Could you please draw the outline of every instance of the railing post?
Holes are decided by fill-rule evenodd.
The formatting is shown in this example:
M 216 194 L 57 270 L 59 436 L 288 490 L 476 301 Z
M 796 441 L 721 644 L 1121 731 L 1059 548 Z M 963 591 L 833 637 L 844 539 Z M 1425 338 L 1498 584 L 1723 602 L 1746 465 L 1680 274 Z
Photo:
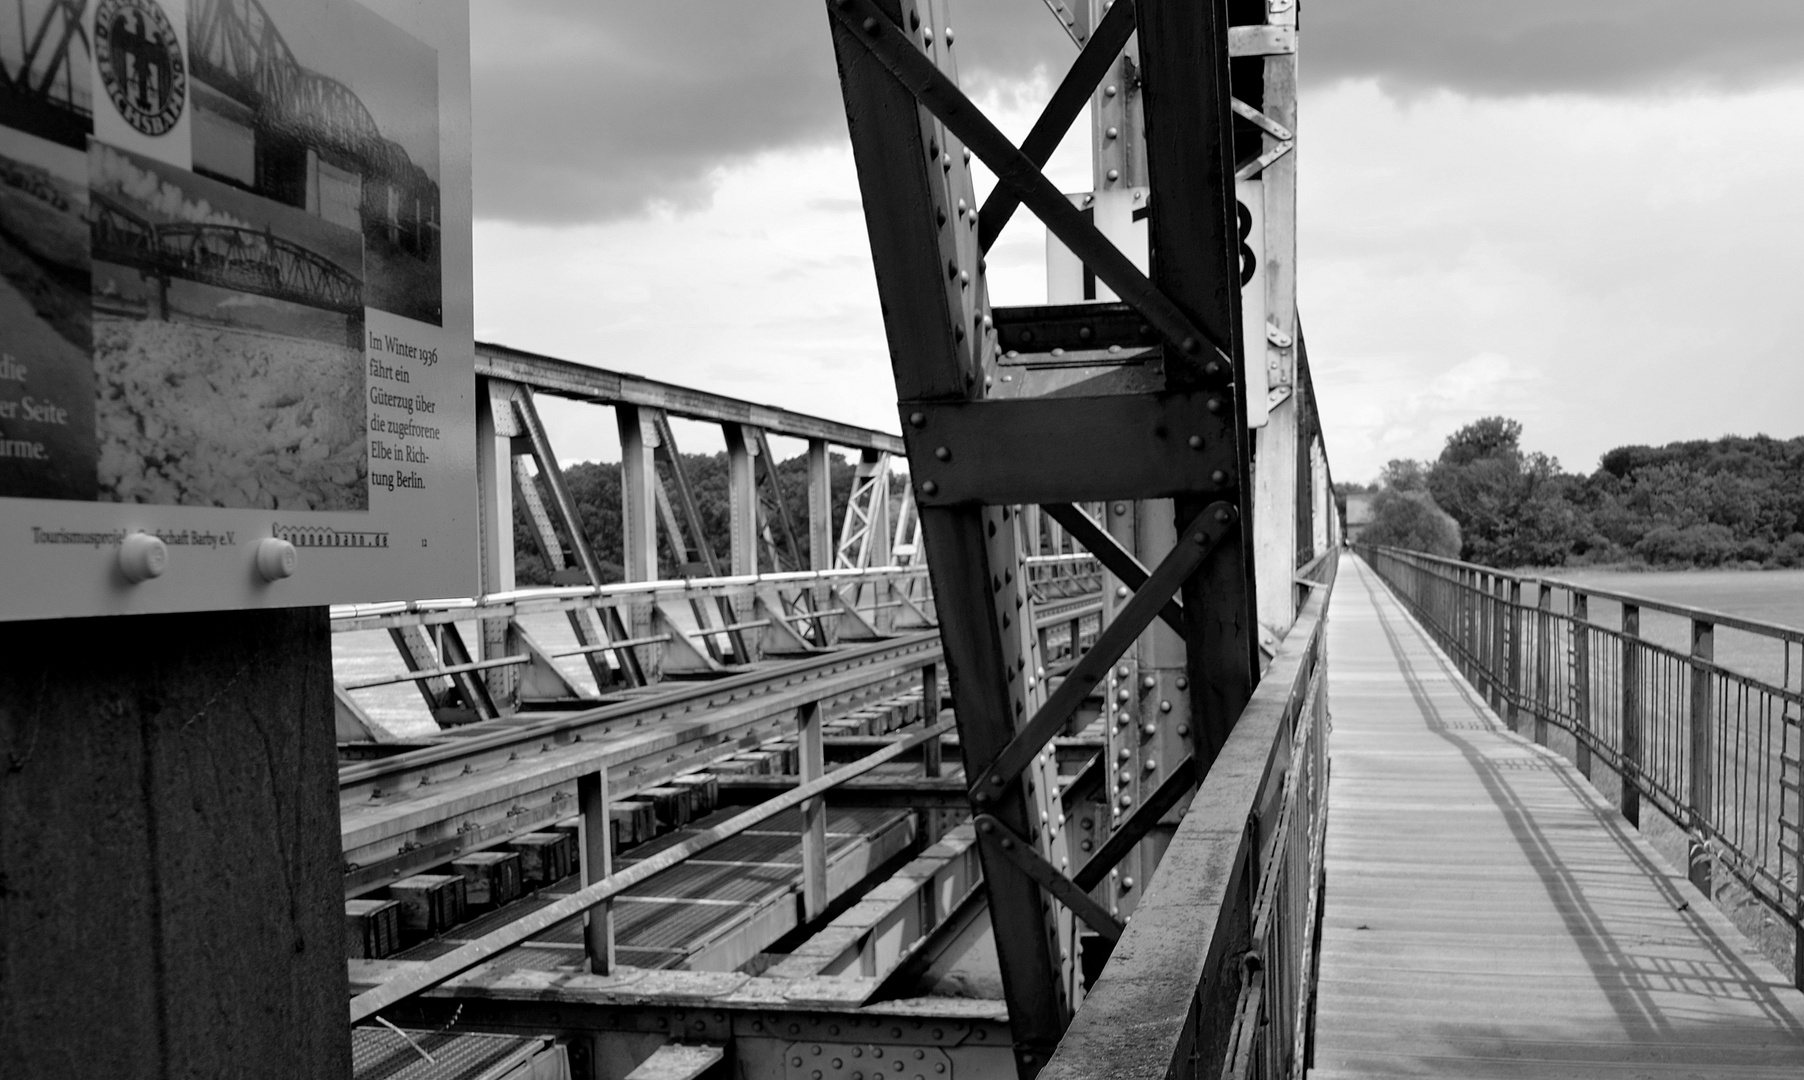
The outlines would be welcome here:
M 827 851 L 825 798 L 818 796 L 801 803 L 801 850 L 802 854 L 804 918 L 811 921 L 820 917 L 827 907 Z M 798 709 L 798 731 L 801 783 L 805 784 L 819 778 L 824 773 L 824 751 L 820 703 L 812 702 Z
M 582 881 L 585 887 L 611 876 L 611 833 L 609 787 L 606 765 L 602 765 L 593 772 L 578 777 L 579 837 Z M 616 958 L 611 899 L 587 911 L 585 918 L 584 942 L 590 973 L 600 975 L 611 974 L 616 966 Z
M 1539 745 L 1546 745 L 1548 737 L 1549 688 L 1553 641 L 1551 610 L 1553 587 L 1543 581 L 1529 586 L 1537 591 L 1537 600 L 1532 624 L 1534 629 L 1532 707 L 1534 715 L 1534 740 Z
M 1588 594 L 1574 590 L 1572 594 L 1573 671 L 1572 677 L 1576 747 L 1576 764 L 1582 775 L 1589 780 L 1592 774 L 1591 729 L 1591 692 Z
M 1507 669 L 1505 675 L 1505 691 L 1506 721 L 1512 731 L 1519 730 L 1520 706 L 1519 688 L 1521 683 L 1523 621 L 1521 617 L 1521 580 L 1512 577 L 1508 579 L 1505 615 L 1507 630 Z
M 1639 827 L 1641 748 L 1641 686 L 1640 605 L 1625 602 L 1621 606 L 1621 670 L 1622 695 L 1621 718 L 1621 764 L 1620 768 L 1622 812 L 1631 825 Z
M 1503 676 L 1505 671 L 1505 625 L 1504 582 L 1500 575 L 1492 573 L 1487 575 L 1486 595 L 1491 609 L 1488 624 L 1490 639 L 1487 654 L 1487 684 L 1493 709 L 1501 714 L 1505 708 L 1506 696 L 1504 692 Z
M 1690 839 L 1688 857 L 1688 878 L 1707 897 L 1713 896 L 1711 860 L 1704 830 L 1711 817 L 1714 730 L 1713 725 L 1713 681 L 1709 668 L 1714 656 L 1714 624 L 1694 617 L 1691 621 L 1691 655 L 1695 662 L 1691 668 L 1689 722 L 1690 775 L 1689 792 Z

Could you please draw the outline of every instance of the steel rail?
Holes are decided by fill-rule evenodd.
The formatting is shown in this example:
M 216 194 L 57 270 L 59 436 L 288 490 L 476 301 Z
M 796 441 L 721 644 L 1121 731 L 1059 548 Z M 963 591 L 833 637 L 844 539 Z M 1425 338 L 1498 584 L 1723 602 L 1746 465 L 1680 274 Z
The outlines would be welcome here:
M 669 692 L 512 726 L 504 730 L 410 751 L 383 759 L 346 765 L 339 770 L 340 789 L 404 777 L 435 765 L 464 764 L 487 753 L 506 752 L 517 746 L 554 737 L 584 733 L 585 729 L 614 721 L 640 719 L 651 713 L 717 707 L 805 679 L 865 663 L 879 662 L 893 654 L 930 650 L 938 660 L 937 632 L 923 631 L 875 642 L 849 646 L 772 668 L 745 672 L 705 682 L 679 684 Z M 929 659 L 923 655 L 919 660 L 923 667 Z
M 556 740 L 516 741 L 480 756 L 453 760 L 437 768 L 416 768 L 374 783 L 340 787 L 340 845 L 347 864 L 345 894 L 360 895 L 401 877 L 541 828 L 574 812 L 574 789 L 581 777 L 606 768 L 618 799 L 667 783 L 681 773 L 707 769 L 719 758 L 791 733 L 795 711 L 814 703 L 866 698 L 885 686 L 908 684 L 919 669 L 938 661 L 937 641 L 917 639 L 912 649 L 803 678 L 780 680 L 760 693 L 754 687 L 700 709 L 662 708 L 656 703 L 634 703 L 645 712 Z
M 354 1025 L 376 1015 L 384 1008 L 435 987 L 561 923 L 580 916 L 597 905 L 707 849 L 851 780 L 956 727 L 952 721 L 942 722 L 744 812 L 685 841 L 527 915 L 418 968 L 412 969 L 350 1000 L 349 1019 Z

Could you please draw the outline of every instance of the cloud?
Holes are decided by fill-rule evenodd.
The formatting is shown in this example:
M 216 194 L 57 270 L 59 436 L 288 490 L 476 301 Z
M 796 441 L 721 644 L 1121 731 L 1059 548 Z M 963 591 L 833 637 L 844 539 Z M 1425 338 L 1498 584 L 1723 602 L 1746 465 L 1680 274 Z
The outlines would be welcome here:
M 658 0 L 648 3 L 576 3 L 569 0 L 476 0 L 472 7 L 476 213 L 485 219 L 524 223 L 594 223 L 636 216 L 656 206 L 691 212 L 709 204 L 724 167 L 743 164 L 761 152 L 843 143 L 845 130 L 825 4 L 818 0 L 757 4 L 733 0 Z M 1683 0 L 1304 0 L 1302 74 L 1314 84 L 1366 77 L 1400 93 L 1438 88 L 1489 96 L 1568 91 L 1622 93 L 1689 83 L 1748 85 L 1804 71 L 1804 3 L 1799 0 L 1721 0 L 1705 8 Z M 975 94 L 1013 94 L 1036 75 L 1056 80 L 1077 52 L 1039 0 L 957 0 L 950 9 L 965 86 Z
M 1804 114 L 1804 85 L 1685 95 L 1480 97 L 1441 92 L 1406 101 L 1385 94 L 1370 80 L 1321 86 L 1306 92 L 1307 156 L 1299 175 L 1299 291 L 1317 390 L 1336 476 L 1364 480 L 1391 457 L 1432 458 L 1458 425 L 1499 413 L 1524 423 L 1524 447 L 1556 455 L 1570 470 L 1589 471 L 1612 446 L 1762 432 L 1786 438 L 1801 433 L 1795 403 L 1804 390 L 1796 343 L 1804 334 L 1804 308 L 1792 298 L 1803 275 L 1804 151 L 1792 140 L 1769 138 Z
M 709 203 L 724 166 L 742 164 L 764 151 L 844 142 L 845 124 L 825 6 L 818 0 L 766 4 L 697 0 L 596 4 L 534 0 L 479 0 L 472 7 L 476 213 L 485 219 L 525 223 L 601 222 L 634 216 L 658 206 L 692 211 Z M 952 12 L 967 87 L 1013 82 L 1031 76 L 1036 66 L 1068 64 L 1076 50 L 1037 0 L 967 0 Z
M 1487 97 L 1569 91 L 1597 93 L 1641 92 L 1687 84 L 1734 88 L 1756 85 L 1804 73 L 1804 5 L 1795 0 L 1721 0 L 1704 6 L 1690 0 L 1322 0 L 1305 0 L 1301 14 L 1301 74 L 1316 83 L 1347 78 L 1376 78 L 1390 90 L 1448 89 Z

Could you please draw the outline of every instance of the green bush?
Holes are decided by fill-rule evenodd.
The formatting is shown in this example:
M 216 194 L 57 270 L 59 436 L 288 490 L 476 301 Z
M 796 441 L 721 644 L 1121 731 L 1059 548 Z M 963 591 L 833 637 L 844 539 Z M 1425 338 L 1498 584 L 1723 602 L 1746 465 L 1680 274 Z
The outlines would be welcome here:
M 1386 488 L 1373 498 L 1373 518 L 1362 535 L 1362 542 L 1410 550 L 1457 559 L 1461 550 L 1460 526 L 1436 504 L 1432 496 L 1422 490 L 1402 491 Z

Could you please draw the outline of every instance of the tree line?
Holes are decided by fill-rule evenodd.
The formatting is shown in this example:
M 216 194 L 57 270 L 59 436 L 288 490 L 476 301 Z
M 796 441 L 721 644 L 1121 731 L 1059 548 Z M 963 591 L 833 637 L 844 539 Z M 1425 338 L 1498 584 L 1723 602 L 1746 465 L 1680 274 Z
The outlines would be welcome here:
M 1670 567 L 1754 566 L 1787 567 L 1804 565 L 1804 438 L 1734 437 L 1669 443 L 1663 446 L 1626 445 L 1607 452 L 1589 476 L 1564 472 L 1556 458 L 1521 448 L 1521 424 L 1505 417 L 1486 417 L 1457 430 L 1434 461 L 1392 460 L 1374 485 L 1343 485 L 1336 494 L 1364 494 L 1372 495 L 1373 520 L 1363 535 L 1365 541 L 1432 552 L 1499 567 L 1625 564 Z
M 623 580 L 622 474 L 619 463 L 583 462 L 563 468 L 564 479 L 606 584 Z M 723 573 L 728 573 L 730 523 L 727 453 L 680 455 L 684 473 L 690 484 L 705 538 Z M 795 535 L 801 566 L 782 569 L 806 569 L 811 557 L 808 533 L 807 466 L 805 454 L 777 463 L 775 470 Z M 523 504 L 516 498 L 514 516 L 516 579 L 520 586 L 555 584 Z M 857 468 L 841 454 L 828 455 L 833 512 L 833 538 L 836 543 Z M 659 578 L 673 579 L 685 576 L 661 521 L 659 522 Z M 680 521 L 683 517 L 668 468 L 660 462 L 658 469 Z M 782 544 L 773 504 L 760 486 L 769 528 Z M 547 507 L 554 505 L 542 475 L 534 480 Z M 760 570 L 775 570 L 760 544 Z M 693 542 L 684 523 L 686 542 Z M 687 576 L 701 576 L 693 568 Z

